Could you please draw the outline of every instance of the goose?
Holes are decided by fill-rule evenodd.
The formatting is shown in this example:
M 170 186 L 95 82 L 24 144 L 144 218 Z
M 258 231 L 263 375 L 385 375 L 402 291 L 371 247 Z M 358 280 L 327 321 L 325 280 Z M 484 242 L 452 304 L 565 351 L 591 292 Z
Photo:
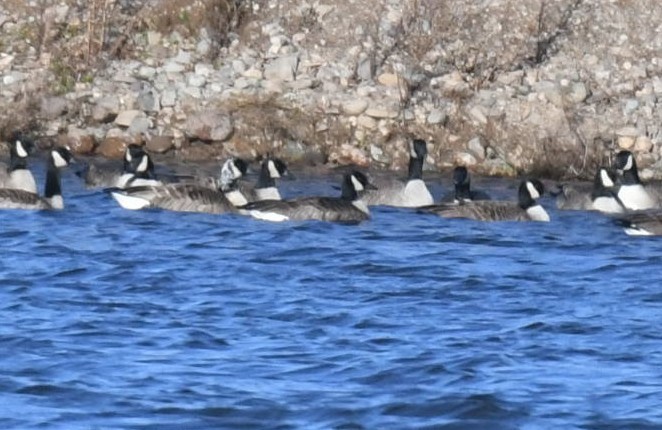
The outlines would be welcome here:
M 229 212 L 236 212 L 237 205 L 244 205 L 248 202 L 236 188 L 236 182 L 246 171 L 247 165 L 242 159 L 233 158 L 226 161 L 221 170 L 220 187 L 215 189 L 199 184 L 187 182 L 167 184 L 133 186 L 123 189 L 117 189 L 110 192 L 112 196 L 123 209 L 138 210 L 150 208 L 157 208 L 165 210 L 181 212 L 199 212 L 219 214 Z
M 23 139 L 16 133 L 12 138 L 10 149 L 10 162 L 7 168 L 2 170 L 2 176 L 0 176 L 0 188 L 18 189 L 32 193 L 37 193 L 37 187 L 35 179 L 32 173 L 28 168 L 27 163 L 27 158 L 34 148 L 34 144 L 30 141 Z
M 623 227 L 626 234 L 634 236 L 658 236 L 662 235 L 662 210 L 658 209 L 651 210 L 631 212 L 619 215 L 615 219 L 616 223 Z
M 408 174 L 408 178 L 406 182 L 398 181 L 392 181 L 387 184 L 379 184 L 379 190 L 367 191 L 363 197 L 363 201 L 369 206 L 378 205 L 382 205 L 400 207 L 419 207 L 433 204 L 433 198 L 422 178 L 423 166 L 427 152 L 427 142 L 421 139 L 415 139 L 411 142 L 410 151 L 410 157 Z
M 607 213 L 621 213 L 627 210 L 618 196 L 618 190 L 619 186 L 614 173 L 605 167 L 599 167 L 595 173 L 593 184 L 588 189 L 585 184 L 577 185 L 572 185 L 562 184 L 556 196 L 556 205 L 559 210 L 592 210 Z
M 518 202 L 502 201 L 478 201 L 459 204 L 441 204 L 420 208 L 419 212 L 434 214 L 448 218 L 467 218 L 482 221 L 540 221 L 547 222 L 550 218 L 548 214 L 538 201 L 544 192 L 544 185 L 536 179 L 521 181 L 518 192 Z
M 365 190 L 374 188 L 365 175 L 358 171 L 354 171 L 344 175 L 342 183 L 340 197 L 306 197 L 290 200 L 265 200 L 252 202 L 240 208 L 240 213 L 261 220 L 277 222 L 295 220 L 299 221 L 308 220 L 313 220 L 337 222 L 358 222 L 370 219 L 370 213 L 368 207 L 362 200 L 362 195 Z
M 142 146 L 134 144 L 130 144 L 126 148 L 123 159 L 123 165 L 122 170 L 118 170 L 115 166 L 90 164 L 83 171 L 75 173 L 84 180 L 87 188 L 123 188 L 134 185 L 156 185 L 160 183 L 156 178 L 154 171 L 154 165 L 149 155 L 144 150 Z
M 490 196 L 485 192 L 477 190 L 472 190 L 470 184 L 470 176 L 466 167 L 462 166 L 456 166 L 453 171 L 454 192 L 446 194 L 440 201 L 443 203 L 463 203 L 478 200 L 491 200 Z
M 617 195 L 625 207 L 629 210 L 644 210 L 658 207 L 659 203 L 659 196 L 641 183 L 638 173 L 638 169 L 633 154 L 629 151 L 623 151 L 619 152 L 616 156 L 615 161 L 615 167 L 618 174 L 620 185 Z
M 281 200 L 282 198 L 276 184 L 276 180 L 285 177 L 290 176 L 287 166 L 281 159 L 268 157 L 262 161 L 259 177 L 254 187 L 245 186 L 239 185 L 239 189 L 249 202 L 264 200 Z
M 64 203 L 61 192 L 60 170 L 74 161 L 70 151 L 66 148 L 60 147 L 50 151 L 43 197 L 36 193 L 18 189 L 0 189 L 0 209 L 52 210 L 64 209 Z

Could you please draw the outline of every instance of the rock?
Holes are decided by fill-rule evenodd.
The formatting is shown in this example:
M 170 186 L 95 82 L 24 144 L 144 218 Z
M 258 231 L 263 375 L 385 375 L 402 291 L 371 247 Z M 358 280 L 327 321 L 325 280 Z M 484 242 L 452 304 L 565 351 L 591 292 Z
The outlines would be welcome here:
M 397 88 L 401 85 L 405 85 L 404 80 L 398 75 L 394 73 L 384 73 L 378 76 L 377 81 L 382 85 L 389 87 Z
M 128 145 L 124 139 L 120 137 L 106 137 L 101 143 L 98 148 L 96 152 L 106 158 L 113 159 L 119 159 L 123 157 L 125 150 Z
M 152 122 L 149 118 L 142 116 L 137 116 L 131 123 L 127 131 L 130 135 L 144 135 L 152 126 Z
M 15 56 L 13 55 L 9 55 L 5 53 L 0 53 L 0 71 L 6 70 L 10 69 L 13 62 L 14 62 Z
M 369 158 L 362 149 L 353 146 L 346 143 L 340 146 L 339 148 L 332 150 L 329 156 L 329 161 L 343 165 L 354 165 L 364 167 L 368 166 L 370 162 Z
M 185 66 L 177 62 L 173 61 L 167 61 L 162 67 L 163 71 L 167 73 L 180 73 L 186 70 Z
M 298 55 L 289 55 L 285 56 L 279 57 L 265 65 L 264 72 L 264 77 L 269 80 L 292 81 L 295 79 L 299 61 Z
M 205 141 L 225 141 L 231 136 L 234 130 L 234 126 L 232 120 L 227 114 L 221 112 L 207 111 L 190 115 L 187 119 L 185 126 L 185 133 L 189 138 L 198 139 Z
M 374 65 L 371 57 L 365 55 L 361 58 L 360 58 L 357 64 L 356 73 L 357 77 L 362 81 L 369 81 L 373 79 L 374 73 Z
M 634 143 L 634 151 L 639 152 L 649 152 L 651 151 L 653 147 L 653 143 L 649 137 L 645 136 L 640 136 L 638 137 L 637 137 Z
M 153 46 L 159 45 L 161 42 L 162 37 L 161 33 L 154 31 L 147 31 L 147 41 L 148 45 Z
M 62 135 L 58 139 L 60 144 L 63 145 L 68 146 L 74 155 L 86 155 L 90 154 L 94 151 L 95 141 L 94 136 L 84 130 L 74 127 L 70 127 L 67 133 Z
M 342 101 L 342 110 L 344 114 L 353 116 L 362 114 L 367 108 L 369 104 L 367 100 L 361 99 L 351 99 L 353 100 Z
M 92 118 L 97 122 L 105 123 L 113 121 L 117 116 L 119 112 L 120 108 L 120 102 L 118 97 L 112 95 L 103 97 L 97 100 L 95 105 L 92 111 Z
M 141 66 L 138 70 L 137 74 L 140 78 L 149 80 L 153 78 L 156 74 L 156 68 L 148 66 Z
M 427 117 L 426 122 L 433 125 L 436 124 L 441 124 L 445 122 L 447 117 L 444 111 L 440 110 L 442 109 L 434 108 L 436 109 L 432 109 Z
M 192 73 L 187 76 L 187 85 L 194 87 L 202 87 L 207 83 L 207 79 L 202 75 Z
M 146 141 L 146 148 L 148 152 L 162 154 L 160 153 L 165 153 L 174 148 L 174 136 L 159 135 L 161 136 L 153 136 Z
M 126 110 L 121 112 L 117 116 L 114 121 L 115 124 L 126 127 L 129 127 L 136 117 L 142 116 L 146 115 L 142 111 L 136 110 Z
M 171 107 L 176 105 L 177 99 L 177 93 L 175 90 L 169 89 L 162 92 L 160 100 L 160 103 L 162 107 Z
M 616 130 L 615 134 L 620 137 L 621 136 L 635 137 L 639 135 L 641 135 L 640 134 L 637 128 L 629 126 L 630 127 L 623 127 L 617 130 Z
M 365 115 L 375 118 L 387 118 L 392 119 L 397 118 L 400 112 L 399 106 L 397 106 L 394 104 L 385 103 L 383 104 L 374 104 L 365 110 Z
M 619 136 L 617 141 L 618 143 L 619 148 L 625 150 L 629 150 L 634 146 L 635 142 L 635 138 L 631 136 Z
M 212 75 L 214 71 L 214 67 L 210 64 L 204 63 L 197 63 L 194 68 L 194 73 L 197 75 L 203 76 L 207 78 L 211 76 Z
M 365 115 L 360 115 L 357 119 L 357 126 L 361 127 L 366 129 L 373 130 L 377 129 L 378 125 L 378 121 L 373 118 L 369 116 Z
M 68 109 L 68 102 L 65 98 L 61 97 L 45 97 L 41 99 L 40 111 L 41 117 L 48 120 L 54 120 L 60 117 L 66 113 Z
M 486 154 L 484 146 L 482 145 L 480 137 L 474 137 L 468 142 L 467 147 L 471 153 L 475 155 L 479 160 L 483 160 L 485 158 Z
M 140 92 L 136 100 L 136 104 L 139 110 L 147 112 L 156 112 L 160 110 L 159 98 L 158 93 L 154 90 L 148 88 Z

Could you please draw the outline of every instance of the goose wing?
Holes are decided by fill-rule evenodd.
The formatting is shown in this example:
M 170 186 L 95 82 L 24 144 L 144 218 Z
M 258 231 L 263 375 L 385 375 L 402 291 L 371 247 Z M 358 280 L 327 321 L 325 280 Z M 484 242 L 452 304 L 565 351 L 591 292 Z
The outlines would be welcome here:
M 362 195 L 362 200 L 369 206 L 383 205 L 390 206 L 400 206 L 402 203 L 404 193 L 406 186 L 405 182 L 394 179 L 390 180 L 383 180 L 379 181 L 374 185 L 378 188 L 374 190 L 365 190 Z
M 131 198 L 140 199 L 148 203 L 146 207 L 158 208 L 166 210 L 184 212 L 194 212 L 217 213 L 234 212 L 235 208 L 228 200 L 223 193 L 199 185 L 186 183 L 176 183 L 167 185 L 153 186 L 143 186 L 131 187 L 124 190 L 121 193 Z
M 51 205 L 44 199 L 37 194 L 22 190 L 14 189 L 0 189 L 0 208 L 7 209 L 32 209 L 36 210 L 45 209 L 51 209 Z
M 556 193 L 556 205 L 559 210 L 590 210 L 592 207 L 592 198 L 591 200 L 592 185 L 588 184 L 579 184 L 575 185 L 565 184 L 560 184 L 558 193 Z
M 296 220 L 315 220 L 339 222 L 353 222 L 365 220 L 369 218 L 368 214 L 361 211 L 349 201 L 338 198 L 328 197 L 308 197 L 291 200 L 267 200 L 252 202 L 241 208 L 243 213 L 247 214 L 259 219 L 275 221 Z
M 468 202 L 461 204 L 444 204 L 429 206 L 420 209 L 421 212 L 430 213 L 447 218 L 465 218 L 483 221 L 527 221 L 529 219 L 525 211 L 515 202 L 501 201 L 480 201 L 476 202 Z

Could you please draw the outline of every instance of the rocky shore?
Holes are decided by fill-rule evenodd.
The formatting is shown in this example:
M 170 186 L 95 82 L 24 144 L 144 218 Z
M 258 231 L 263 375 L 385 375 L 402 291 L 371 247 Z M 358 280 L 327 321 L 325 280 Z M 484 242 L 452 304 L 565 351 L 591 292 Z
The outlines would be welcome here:
M 223 1 L 150 0 L 38 1 L 8 0 L 0 5 L 0 132 L 5 139 L 16 128 L 30 131 L 44 146 L 64 142 L 79 154 L 118 158 L 128 143 L 144 143 L 150 152 L 171 160 L 201 162 L 237 155 L 251 159 L 270 152 L 296 164 L 353 165 L 402 170 L 408 158 L 407 142 L 415 135 L 431 143 L 426 169 L 445 170 L 462 163 L 478 174 L 508 176 L 526 173 L 553 178 L 587 178 L 619 148 L 634 150 L 645 178 L 662 178 L 662 2 L 646 0 L 614 1 L 593 0 L 519 1 L 352 0 L 326 1 L 287 0 Z

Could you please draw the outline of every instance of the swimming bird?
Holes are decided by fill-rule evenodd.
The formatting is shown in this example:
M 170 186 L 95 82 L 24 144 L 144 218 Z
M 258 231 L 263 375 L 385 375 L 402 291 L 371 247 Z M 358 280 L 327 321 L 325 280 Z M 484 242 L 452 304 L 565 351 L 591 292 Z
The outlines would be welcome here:
M 400 207 L 419 207 L 433 204 L 433 198 L 422 178 L 423 166 L 427 152 L 427 142 L 421 139 L 415 139 L 411 142 L 410 149 L 410 158 L 407 182 L 403 182 L 398 180 L 394 180 L 384 184 L 378 184 L 378 190 L 367 191 L 363 197 L 363 201 L 369 206 L 378 205 L 382 205 Z
M 64 209 L 64 204 L 61 189 L 60 170 L 70 164 L 73 160 L 71 153 L 67 148 L 60 147 L 50 151 L 49 156 L 44 193 L 43 197 L 36 193 L 17 189 L 0 189 L 0 209 L 16 209 L 39 210 Z
M 550 217 L 538 201 L 544 192 L 544 185 L 538 179 L 531 179 L 520 182 L 517 202 L 505 201 L 475 201 L 458 204 L 441 204 L 420 208 L 418 212 L 434 214 L 447 218 L 466 218 L 483 221 L 549 221 Z
M 358 171 L 354 171 L 344 175 L 342 183 L 340 197 L 306 197 L 289 200 L 264 200 L 249 203 L 240 209 L 240 213 L 251 216 L 257 219 L 276 222 L 283 221 L 292 221 L 315 220 L 337 222 L 358 222 L 370 219 L 370 213 L 368 207 L 362 200 L 363 191 L 374 188 L 365 175 Z
M 282 160 L 277 158 L 267 157 L 262 162 L 259 176 L 257 182 L 253 187 L 244 185 L 239 182 L 239 189 L 249 202 L 253 201 L 268 200 L 281 200 L 282 198 L 276 184 L 276 180 L 290 175 L 287 166 Z
M 478 190 L 472 190 L 470 183 L 470 176 L 466 167 L 462 166 L 456 166 L 453 171 L 453 175 L 454 191 L 443 196 L 440 202 L 445 203 L 461 203 L 479 200 L 491 200 L 490 196 L 485 192 Z
M 559 191 L 556 195 L 556 204 L 558 209 L 563 210 L 592 210 L 607 213 L 621 213 L 627 210 L 618 196 L 619 185 L 615 175 L 612 171 L 605 167 L 601 167 L 597 169 L 592 185 L 588 188 L 586 184 L 574 185 L 563 184 L 559 186 Z
M 182 212 L 200 212 L 217 214 L 236 211 L 236 205 L 242 205 L 249 203 L 236 188 L 236 182 L 246 171 L 247 164 L 242 159 L 232 158 L 225 162 L 221 170 L 220 186 L 217 190 L 197 183 L 177 183 L 153 185 L 134 186 L 122 189 L 112 190 L 111 195 L 123 209 L 136 210 L 151 208 Z
M 619 215 L 615 218 L 616 223 L 623 227 L 626 234 L 634 236 L 658 236 L 662 235 L 662 210 L 658 209 L 650 209 L 652 210 L 630 212 Z
M 0 188 L 5 188 L 23 190 L 32 193 L 37 193 L 37 187 L 35 179 L 32 173 L 28 168 L 27 159 L 34 147 L 32 141 L 26 139 L 15 133 L 12 137 L 10 147 L 10 162 L 6 169 L 0 170 Z
M 625 207 L 629 210 L 644 210 L 659 207 L 659 195 L 653 190 L 643 185 L 639 177 L 637 165 L 633 154 L 629 151 L 621 151 L 616 155 L 614 164 L 617 172 L 620 185 L 617 195 Z
M 134 144 L 129 144 L 125 150 L 122 169 L 120 170 L 115 166 L 100 164 L 88 164 L 84 170 L 75 173 L 85 181 L 86 187 L 91 188 L 123 188 L 135 185 L 156 185 L 160 183 L 155 174 L 153 162 L 142 146 Z

